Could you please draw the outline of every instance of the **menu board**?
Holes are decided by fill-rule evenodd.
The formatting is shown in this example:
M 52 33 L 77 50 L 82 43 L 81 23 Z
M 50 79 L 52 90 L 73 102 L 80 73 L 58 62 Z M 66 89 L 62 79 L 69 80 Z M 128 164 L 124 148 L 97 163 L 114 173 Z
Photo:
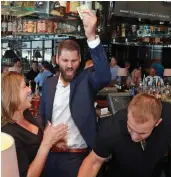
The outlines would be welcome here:
M 148 19 L 166 21 L 171 21 L 171 2 L 167 1 L 129 1 L 116 1 L 115 3 L 114 14 L 117 16 L 121 16 L 132 17 Z

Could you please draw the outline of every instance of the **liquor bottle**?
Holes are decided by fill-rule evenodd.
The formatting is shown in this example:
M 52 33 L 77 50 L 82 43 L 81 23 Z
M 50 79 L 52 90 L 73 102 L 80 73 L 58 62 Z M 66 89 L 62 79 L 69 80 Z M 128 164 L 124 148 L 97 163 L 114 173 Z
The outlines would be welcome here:
M 39 97 L 40 96 L 39 87 L 37 83 L 36 84 L 35 91 L 34 95 Z
M 3 20 L 3 16 L 1 16 L 1 37 L 3 34 L 3 30 L 2 26 Z
M 66 3 L 68 2 L 64 1 L 59 1 L 60 5 L 60 13 L 63 17 L 65 15 L 66 9 Z
M 134 97 L 136 94 L 136 89 L 134 84 L 133 84 L 130 89 L 130 95 Z
M 18 33 L 25 32 L 23 31 L 24 27 L 24 23 L 23 25 L 21 17 L 18 21 L 17 30 Z
M 97 20 L 97 31 L 100 32 L 100 19 L 101 21 L 100 16 L 100 6 L 99 2 L 95 2 L 95 7 Z
M 124 37 L 126 36 L 126 29 L 125 24 L 122 24 L 121 27 L 121 36 Z
M 103 9 L 101 4 L 99 2 L 99 15 L 100 13 L 99 21 L 98 32 L 102 32 L 103 29 L 104 31 L 104 25 L 105 21 Z
M 150 78 L 148 78 L 147 81 L 147 86 L 151 85 L 150 84 Z
M 168 96 L 170 96 L 170 87 L 168 82 L 166 85 L 165 94 Z
M 80 6 L 80 2 L 78 1 L 67 1 L 66 6 L 66 14 L 73 15 L 77 15 L 78 14 L 77 9 L 78 6 Z
M 157 85 L 158 88 L 161 88 L 161 83 L 160 78 L 158 78 Z
M 152 86 L 153 94 L 154 96 L 156 93 L 156 78 L 153 78 Z
M 55 1 L 54 6 L 54 10 L 61 12 L 60 11 L 60 2 L 59 1 Z
M 12 20 L 12 16 L 8 16 L 8 20 L 7 27 L 8 25 L 7 29 L 7 33 L 8 35 L 12 35 L 12 29 L 13 31 L 12 27 L 13 28 Z
M 13 17 L 12 26 L 12 34 L 15 34 L 17 31 L 17 22 L 15 18 L 16 17 Z
M 5 15 L 2 17 L 4 17 L 2 23 L 2 34 L 5 35 L 7 31 L 7 20 Z
M 138 89 L 139 94 L 140 93 L 144 92 L 144 85 L 141 78 L 140 79 Z

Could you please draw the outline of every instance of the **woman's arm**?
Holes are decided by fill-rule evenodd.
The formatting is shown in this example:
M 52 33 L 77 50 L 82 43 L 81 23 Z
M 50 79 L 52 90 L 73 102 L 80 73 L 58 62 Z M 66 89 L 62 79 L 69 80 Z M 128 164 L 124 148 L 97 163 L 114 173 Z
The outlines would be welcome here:
M 60 125 L 54 127 L 51 125 L 49 125 L 47 129 L 45 131 L 43 139 L 36 156 L 32 163 L 30 165 L 27 173 L 27 177 L 39 177 L 41 174 L 45 164 L 49 151 L 53 144 L 54 144 L 65 137 L 67 132 L 67 128 L 64 124 L 60 124 Z

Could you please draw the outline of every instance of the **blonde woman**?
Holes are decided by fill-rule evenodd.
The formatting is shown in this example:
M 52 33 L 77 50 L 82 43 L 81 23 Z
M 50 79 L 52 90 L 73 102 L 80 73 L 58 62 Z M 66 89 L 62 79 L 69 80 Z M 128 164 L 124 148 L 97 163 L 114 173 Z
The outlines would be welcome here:
M 141 71 L 138 69 L 134 69 L 132 73 L 132 82 L 135 86 L 139 86 L 139 84 L 141 80 Z
M 31 91 L 29 87 L 27 87 L 23 76 L 16 72 L 7 72 L 2 74 L 1 85 L 1 113 L 2 131 L 11 135 L 15 140 L 16 150 L 17 154 L 18 162 L 20 177 L 37 177 L 41 176 L 48 154 L 52 146 L 57 143 L 66 136 L 67 131 L 67 127 L 63 124 L 58 125 L 53 127 L 50 122 L 44 133 L 42 130 L 36 120 L 32 116 L 28 110 L 31 105 L 28 97 Z
M 136 68 L 137 69 L 134 69 L 131 75 L 131 77 L 127 77 L 126 84 L 128 88 L 132 85 L 135 85 L 133 86 L 138 87 L 141 80 L 141 71 L 140 70 Z

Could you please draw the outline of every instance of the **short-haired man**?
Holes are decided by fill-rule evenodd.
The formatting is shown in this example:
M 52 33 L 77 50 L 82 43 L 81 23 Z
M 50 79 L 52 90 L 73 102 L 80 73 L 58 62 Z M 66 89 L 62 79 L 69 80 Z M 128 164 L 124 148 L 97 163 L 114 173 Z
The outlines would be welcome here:
M 117 73 L 119 68 L 120 68 L 117 64 L 117 60 L 115 56 L 112 56 L 111 59 L 110 65 L 110 69 L 112 77 L 112 81 L 117 79 Z
M 37 61 L 33 61 L 32 64 L 32 68 L 29 72 L 25 74 L 27 80 L 30 81 L 31 81 L 31 88 L 33 94 L 35 92 L 36 84 L 34 81 L 35 77 L 39 74 L 38 66 L 38 62 Z
M 89 148 L 92 148 L 93 142 L 96 132 L 97 125 L 96 122 L 96 113 L 94 107 L 94 97 L 97 93 L 97 92 L 110 83 L 111 77 L 106 54 L 100 42 L 99 37 L 95 35 L 97 18 L 90 10 L 84 10 L 83 22 L 89 48 L 94 65 L 94 69 L 91 67 L 86 69 L 81 72 L 79 69 L 81 60 L 80 47 L 75 41 L 69 39 L 69 40 L 62 41 L 58 47 L 58 52 L 56 56 L 57 64 L 59 65 L 60 75 L 47 79 L 44 84 L 42 90 L 42 97 L 40 107 L 39 118 L 41 117 L 45 125 L 49 120 L 54 125 L 62 123 L 62 122 L 68 126 L 68 131 L 66 139 L 64 139 L 58 147 L 53 147 L 48 157 L 44 174 L 47 177 L 76 177 L 82 162 L 89 152 Z
M 171 140 L 171 104 L 167 103 L 162 103 L 153 96 L 146 93 L 141 93 L 143 94 L 136 95 L 130 103 L 128 109 L 121 110 L 111 117 L 104 119 L 102 123 L 99 131 L 96 138 L 95 143 L 93 150 L 89 155 L 84 161 L 80 169 L 78 177 L 95 177 L 98 171 L 105 160 L 108 156 L 112 155 L 111 170 L 111 176 L 116 177 L 155 177 L 161 174 L 158 174 L 158 165 L 160 161 L 168 151 Z

